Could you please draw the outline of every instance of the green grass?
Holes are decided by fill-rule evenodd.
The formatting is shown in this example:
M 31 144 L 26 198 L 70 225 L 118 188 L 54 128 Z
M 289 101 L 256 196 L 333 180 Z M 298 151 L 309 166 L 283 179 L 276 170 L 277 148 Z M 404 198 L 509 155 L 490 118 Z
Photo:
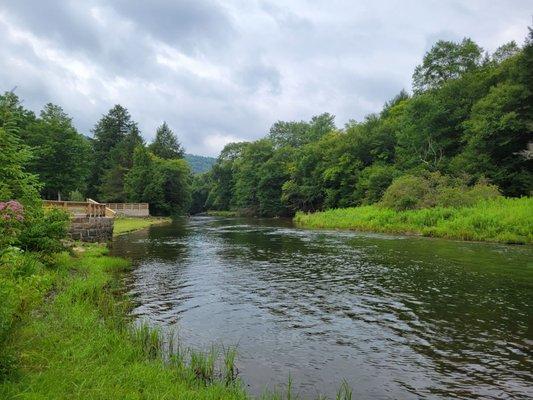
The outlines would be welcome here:
M 164 217 L 120 217 L 116 218 L 115 217 L 113 235 L 115 236 L 139 230 L 146 228 L 152 225 L 161 223 L 170 222 L 170 218 Z
M 95 245 L 87 247 L 75 257 L 64 253 L 40 262 L 34 255 L 17 253 L 3 257 L 0 266 L 0 292 L 3 296 L 0 305 L 0 391 L 0 399 L 244 399 L 246 395 L 238 381 L 227 382 L 225 378 L 233 371 L 231 364 L 228 371 L 216 372 L 212 366 L 215 362 L 211 354 L 194 353 L 194 358 L 183 351 L 164 351 L 165 343 L 175 343 L 164 338 L 159 331 L 142 324 L 135 327 L 128 322 L 127 315 L 130 305 L 121 293 L 119 272 L 129 268 L 129 262 L 124 259 L 106 256 L 107 248 Z
M 299 226 L 309 228 L 342 229 L 394 233 L 418 234 L 426 236 L 475 241 L 489 241 L 507 243 L 528 244 L 533 242 L 533 198 L 529 197 L 522 198 L 504 198 L 482 201 L 473 206 L 460 208 L 442 207 L 429 208 L 420 210 L 396 211 L 375 205 L 340 209 L 334 209 L 309 214 L 298 212 L 294 218 L 295 223 Z

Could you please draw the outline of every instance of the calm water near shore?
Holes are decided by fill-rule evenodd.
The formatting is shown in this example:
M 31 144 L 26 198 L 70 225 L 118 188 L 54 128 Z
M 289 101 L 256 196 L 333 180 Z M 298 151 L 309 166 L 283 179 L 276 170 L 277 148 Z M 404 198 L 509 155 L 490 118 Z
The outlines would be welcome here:
M 464 242 L 350 232 L 314 231 L 294 228 L 290 221 L 203 217 L 195 217 L 115 238 L 112 253 L 134 259 L 135 268 L 126 280 L 136 303 L 134 315 L 167 329 L 177 329 L 184 345 L 206 350 L 212 344 L 237 345 L 239 374 L 252 394 L 261 394 L 265 388 L 282 388 L 291 375 L 295 392 L 304 398 L 315 398 L 319 393 L 333 398 L 343 379 L 353 388 L 353 399 L 472 398 L 530 398 L 533 394 L 533 361 L 531 354 L 533 343 L 533 247 Z

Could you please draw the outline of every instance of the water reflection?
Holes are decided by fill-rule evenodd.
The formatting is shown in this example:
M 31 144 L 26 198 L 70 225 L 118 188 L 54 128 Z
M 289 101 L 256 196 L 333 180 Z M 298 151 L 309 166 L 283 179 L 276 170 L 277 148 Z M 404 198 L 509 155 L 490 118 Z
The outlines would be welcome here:
M 131 277 L 130 288 L 138 304 L 135 314 L 164 326 L 178 326 L 185 344 L 201 348 L 212 343 L 239 344 L 239 370 L 253 393 L 260 393 L 264 387 L 285 383 L 290 372 L 302 397 L 314 397 L 319 392 L 333 397 L 342 379 L 346 378 L 354 390 L 354 398 L 499 398 L 504 397 L 527 398 L 530 394 L 532 362 L 529 354 L 533 338 L 528 330 L 533 287 L 532 248 L 341 232 L 295 230 L 288 221 L 225 219 L 199 217 L 118 238 L 114 244 L 114 253 L 132 257 L 138 264 Z

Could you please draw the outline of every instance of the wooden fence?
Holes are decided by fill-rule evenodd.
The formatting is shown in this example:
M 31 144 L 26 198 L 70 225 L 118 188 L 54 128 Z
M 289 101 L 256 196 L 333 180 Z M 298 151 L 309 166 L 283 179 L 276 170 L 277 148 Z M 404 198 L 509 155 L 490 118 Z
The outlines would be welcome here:
M 148 217 L 149 215 L 149 203 L 106 203 L 105 206 L 114 211 L 119 215 L 133 216 Z
M 71 214 L 75 217 L 114 217 L 115 213 L 114 211 L 106 207 L 106 205 L 97 202 L 88 198 L 86 202 L 66 201 L 43 200 L 44 207 L 54 207 L 58 208 L 63 209 Z

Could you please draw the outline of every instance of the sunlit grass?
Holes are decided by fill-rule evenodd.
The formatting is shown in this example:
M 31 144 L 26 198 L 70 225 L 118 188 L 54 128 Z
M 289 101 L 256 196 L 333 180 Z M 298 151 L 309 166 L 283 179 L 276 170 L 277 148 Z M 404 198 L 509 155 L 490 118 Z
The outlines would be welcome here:
M 114 226 L 113 235 L 115 236 L 143 229 L 155 224 L 170 222 L 171 220 L 170 218 L 162 217 L 117 217 L 114 222 Z
M 474 206 L 461 208 L 441 207 L 404 211 L 396 211 L 375 205 L 331 210 L 308 214 L 300 212 L 296 214 L 294 220 L 297 225 L 309 228 L 346 229 L 381 232 L 419 234 L 427 236 L 476 241 L 489 241 L 520 244 L 533 243 L 533 198 L 529 197 L 522 198 L 504 198 L 482 201 Z

